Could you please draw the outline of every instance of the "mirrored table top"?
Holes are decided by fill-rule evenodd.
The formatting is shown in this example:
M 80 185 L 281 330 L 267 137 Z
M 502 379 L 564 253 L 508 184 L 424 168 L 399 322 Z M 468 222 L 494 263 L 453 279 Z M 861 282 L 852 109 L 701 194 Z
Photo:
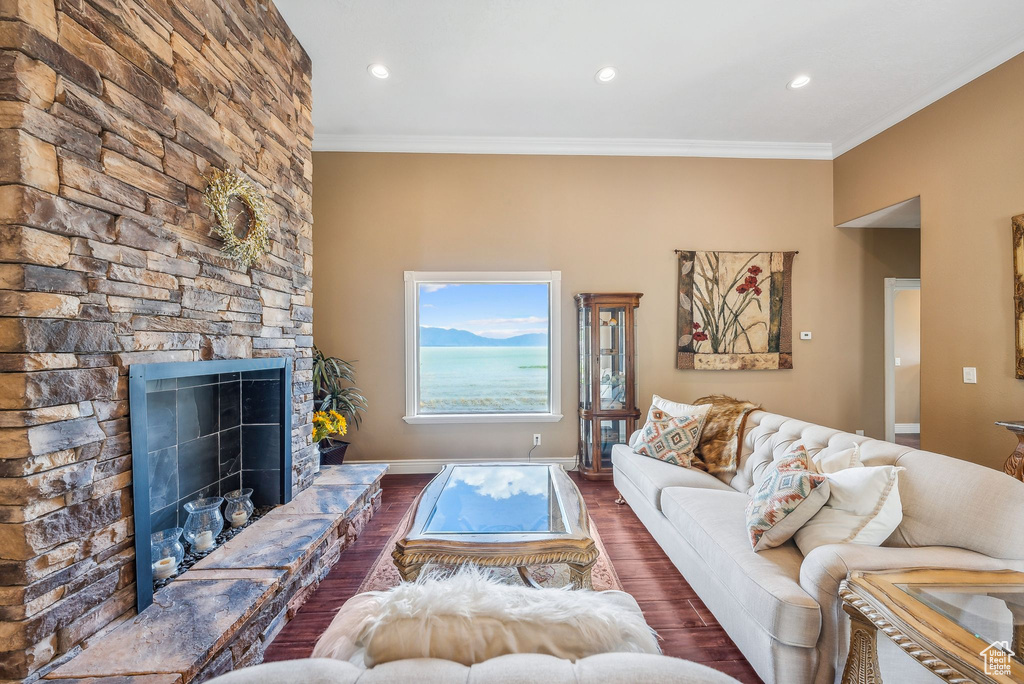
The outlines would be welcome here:
M 559 535 L 568 533 L 569 525 L 554 470 L 550 466 L 535 464 L 482 464 L 478 465 L 456 465 L 451 468 L 422 529 L 423 535 L 490 534 L 506 533 Z

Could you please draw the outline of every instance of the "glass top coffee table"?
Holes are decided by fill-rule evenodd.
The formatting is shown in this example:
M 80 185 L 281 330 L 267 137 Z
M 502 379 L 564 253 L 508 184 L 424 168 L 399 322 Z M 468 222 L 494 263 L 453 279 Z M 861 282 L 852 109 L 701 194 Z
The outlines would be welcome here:
M 403 580 L 413 581 L 425 564 L 449 566 L 471 563 L 479 566 L 516 568 L 525 583 L 536 587 L 526 567 L 533 565 L 565 563 L 569 568 L 570 582 L 574 588 L 591 588 L 591 569 L 600 554 L 590 533 L 588 512 L 580 492 L 561 466 L 510 463 L 448 464 L 426 487 L 413 504 L 414 512 L 392 555 Z
M 1024 573 L 1009 571 L 975 571 L 940 569 L 909 569 L 889 572 L 854 572 L 841 584 L 840 593 L 845 610 L 851 617 L 850 651 L 842 680 L 843 684 L 885 681 L 885 672 L 879 672 L 875 636 L 881 632 L 944 681 L 958 684 L 970 682 L 1024 682 Z

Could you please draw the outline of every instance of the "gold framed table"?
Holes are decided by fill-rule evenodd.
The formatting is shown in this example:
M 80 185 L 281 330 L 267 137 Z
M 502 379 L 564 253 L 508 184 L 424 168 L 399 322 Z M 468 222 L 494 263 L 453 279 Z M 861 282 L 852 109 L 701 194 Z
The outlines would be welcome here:
M 413 581 L 426 564 L 452 566 L 468 563 L 486 567 L 515 567 L 526 584 L 536 587 L 527 568 L 532 565 L 565 563 L 568 567 L 570 582 L 574 588 L 592 588 L 591 569 L 600 554 L 590 533 L 588 512 L 580 491 L 561 466 L 517 463 L 486 463 L 482 464 L 449 464 L 427 485 L 414 502 L 414 512 L 392 555 L 395 564 L 404 580 Z
M 952 684 L 1022 682 L 1024 676 L 1024 573 L 1012 571 L 972 571 L 941 569 L 909 569 L 883 572 L 853 572 L 840 584 L 840 597 L 851 620 L 850 648 L 841 684 L 881 684 L 884 674 L 879 669 L 876 640 L 881 633 L 938 677 Z

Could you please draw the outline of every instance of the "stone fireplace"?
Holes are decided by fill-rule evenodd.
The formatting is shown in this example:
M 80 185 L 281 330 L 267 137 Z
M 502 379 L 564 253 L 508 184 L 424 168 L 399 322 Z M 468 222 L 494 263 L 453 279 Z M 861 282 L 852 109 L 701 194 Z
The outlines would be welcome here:
M 0 341 L 0 659 L 0 681 L 43 677 L 137 610 L 136 535 L 144 539 L 154 514 L 170 516 L 171 499 L 157 511 L 136 510 L 137 461 L 150 456 L 134 447 L 128 375 L 142 365 L 230 360 L 287 361 L 293 375 L 281 386 L 282 446 L 292 449 L 291 473 L 282 472 L 281 496 L 298 494 L 312 484 L 317 454 L 312 441 L 312 181 L 311 62 L 272 3 L 252 0 L 125 0 L 36 0 L 3 4 L 0 14 Z M 261 190 L 268 208 L 271 250 L 249 269 L 232 262 L 213 233 L 203 195 L 211 169 L 237 168 Z M 235 434 L 217 429 L 218 448 Z M 191 392 L 175 384 L 175 402 Z
M 132 429 L 134 522 L 138 607 L 140 611 L 151 604 L 154 590 L 150 541 L 151 533 L 186 525 L 185 502 L 204 497 L 217 497 L 242 488 L 253 489 L 252 500 L 257 507 L 275 506 L 292 500 L 291 416 L 286 388 L 291 386 L 291 360 L 280 358 L 134 365 L 129 376 Z

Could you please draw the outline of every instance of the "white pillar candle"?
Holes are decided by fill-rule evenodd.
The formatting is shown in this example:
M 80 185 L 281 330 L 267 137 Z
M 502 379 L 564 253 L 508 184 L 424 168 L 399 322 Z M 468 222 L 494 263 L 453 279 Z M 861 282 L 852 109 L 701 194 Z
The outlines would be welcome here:
M 177 563 L 173 557 L 164 557 L 155 562 L 153 565 L 154 578 L 161 579 L 169 577 L 175 573 L 177 567 Z
M 238 527 L 242 525 L 246 522 L 249 517 L 245 510 L 239 509 L 231 514 L 230 519 L 232 527 Z
M 214 545 L 214 539 L 213 532 L 209 530 L 198 533 L 195 538 L 194 546 L 197 551 L 205 551 L 211 549 Z

